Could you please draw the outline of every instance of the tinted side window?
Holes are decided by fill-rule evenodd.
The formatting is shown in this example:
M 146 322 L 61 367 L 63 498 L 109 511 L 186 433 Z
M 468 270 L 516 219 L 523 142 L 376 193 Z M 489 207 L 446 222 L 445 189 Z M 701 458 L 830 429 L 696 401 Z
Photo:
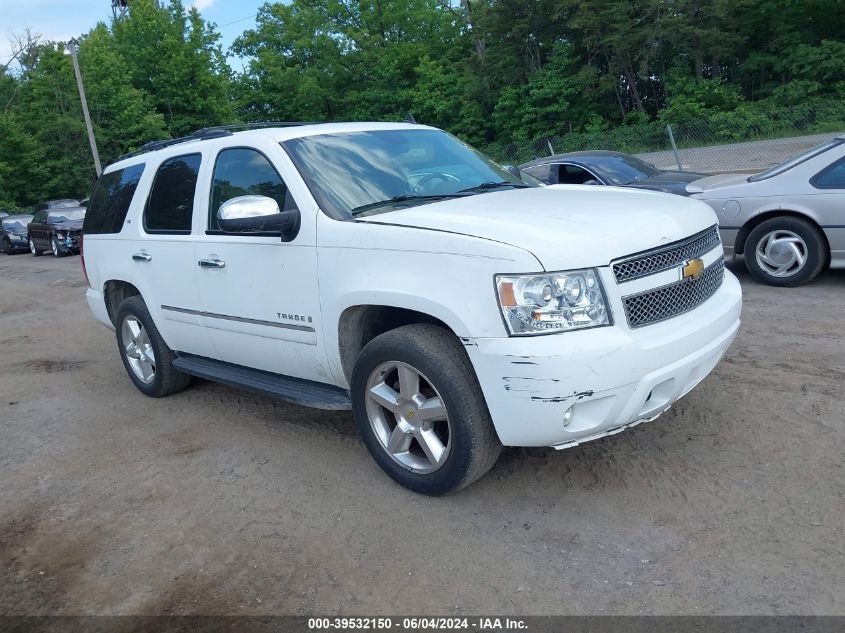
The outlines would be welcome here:
M 144 229 L 150 233 L 167 233 L 190 234 L 194 197 L 201 160 L 201 154 L 191 154 L 171 158 L 162 163 L 155 176 L 144 214 Z
M 532 176 L 548 184 L 552 184 L 550 178 L 550 169 L 549 165 L 540 165 L 526 168 L 522 170 Z
M 142 163 L 104 174 L 98 179 L 88 204 L 82 232 L 86 234 L 108 234 L 120 232 L 140 178 L 146 166 Z
M 832 189 L 845 189 L 845 158 L 842 158 L 828 166 L 813 177 L 810 181 L 813 186 L 817 188 Z
M 218 155 L 215 165 L 212 183 L 208 221 L 208 229 L 212 231 L 220 231 L 216 213 L 221 205 L 232 198 L 248 195 L 260 195 L 272 198 L 278 203 L 280 210 L 295 208 L 295 204 L 285 184 L 275 169 L 266 157 L 256 150 L 245 148 L 234 148 L 221 151 Z

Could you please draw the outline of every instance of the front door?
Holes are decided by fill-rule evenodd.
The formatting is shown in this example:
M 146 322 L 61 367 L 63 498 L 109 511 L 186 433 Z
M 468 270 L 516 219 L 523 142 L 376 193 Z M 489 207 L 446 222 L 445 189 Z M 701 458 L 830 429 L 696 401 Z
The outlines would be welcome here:
M 284 241 L 280 235 L 221 232 L 216 215 L 222 203 L 235 197 L 247 195 L 261 195 L 275 199 L 281 209 L 295 208 L 296 202 L 276 165 L 286 165 L 287 170 L 294 170 L 279 145 L 270 141 L 250 147 L 226 148 L 217 153 L 208 185 L 205 230 L 201 230 L 195 243 L 197 285 L 203 310 L 202 317 L 217 358 L 238 364 L 290 376 L 324 382 L 330 379 L 319 337 L 320 319 L 316 262 L 315 219 L 303 217 L 298 233 L 289 241 Z

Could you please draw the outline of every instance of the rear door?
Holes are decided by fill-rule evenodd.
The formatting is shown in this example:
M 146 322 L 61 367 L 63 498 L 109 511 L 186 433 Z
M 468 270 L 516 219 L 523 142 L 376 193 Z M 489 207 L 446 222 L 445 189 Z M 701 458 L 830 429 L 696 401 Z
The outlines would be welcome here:
M 47 213 L 45 209 L 38 209 L 35 213 L 32 222 L 29 224 L 28 229 L 29 237 L 37 248 L 47 248 L 45 236 L 46 230 L 45 222 Z
M 155 322 L 170 349 L 207 356 L 208 344 L 199 316 L 200 308 L 196 285 L 196 267 L 194 259 L 194 237 L 196 194 L 198 176 L 203 160 L 200 151 L 171 157 L 163 160 L 156 166 L 150 163 L 156 170 L 142 214 L 140 225 L 135 228 L 137 238 L 123 256 L 131 258 L 132 271 Z
M 298 233 L 289 241 L 284 241 L 280 235 L 247 233 L 224 233 L 217 224 L 216 214 L 221 204 L 235 197 L 247 195 L 260 195 L 273 198 L 282 210 L 297 207 L 289 182 L 305 189 L 289 159 L 278 144 L 270 140 L 254 139 L 249 146 L 220 149 L 209 161 L 210 172 L 204 186 L 203 229 L 197 237 L 195 267 L 204 322 L 218 359 L 272 372 L 316 381 L 329 382 L 322 344 L 318 342 L 320 318 L 316 264 L 315 217 L 303 215 Z

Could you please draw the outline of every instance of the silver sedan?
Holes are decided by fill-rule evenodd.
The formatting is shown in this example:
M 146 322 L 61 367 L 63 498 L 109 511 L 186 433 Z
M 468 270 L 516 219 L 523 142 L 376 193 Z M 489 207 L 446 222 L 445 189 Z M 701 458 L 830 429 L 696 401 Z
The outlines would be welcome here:
M 761 282 L 779 286 L 795 286 L 810 282 L 824 267 L 845 268 L 845 134 L 797 156 L 767 171 L 757 174 L 737 174 L 706 177 L 689 184 L 686 189 L 690 195 L 709 204 L 717 213 L 720 231 L 727 260 L 743 254 L 749 272 Z

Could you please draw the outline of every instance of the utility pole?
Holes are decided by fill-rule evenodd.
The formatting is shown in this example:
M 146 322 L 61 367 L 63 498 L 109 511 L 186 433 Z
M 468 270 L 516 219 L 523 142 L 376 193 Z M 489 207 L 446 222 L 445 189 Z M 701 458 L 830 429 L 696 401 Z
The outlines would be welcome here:
M 76 78 L 85 122 L 89 141 L 97 175 L 99 177 L 102 172 L 100 160 L 91 121 L 81 75 L 78 59 L 78 43 L 76 39 L 71 39 L 68 43 L 66 47 L 71 56 Z

